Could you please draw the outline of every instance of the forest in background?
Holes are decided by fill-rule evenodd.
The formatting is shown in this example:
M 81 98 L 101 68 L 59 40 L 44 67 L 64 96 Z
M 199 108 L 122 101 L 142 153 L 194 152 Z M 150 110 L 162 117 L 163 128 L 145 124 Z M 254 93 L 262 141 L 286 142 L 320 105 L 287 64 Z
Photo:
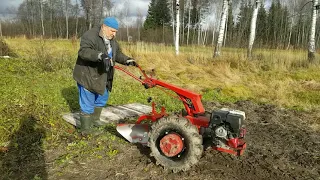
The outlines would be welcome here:
M 29 38 L 39 37 L 50 38 L 78 38 L 87 30 L 94 26 L 98 26 L 103 18 L 107 16 L 115 16 L 120 22 L 120 28 L 117 39 L 123 41 L 141 41 L 170 44 L 174 44 L 174 39 L 176 4 L 176 0 L 151 0 L 146 18 L 143 17 L 142 12 L 137 9 L 137 12 L 129 12 L 129 8 L 117 9 L 112 0 L 24 0 L 17 9 L 8 9 L 14 16 L 10 18 L 2 18 L 0 21 L 1 36 L 12 37 L 21 36 L 25 36 Z M 258 13 L 257 20 L 256 37 L 254 46 L 260 48 L 275 48 L 279 49 L 298 48 L 304 48 L 308 46 L 308 39 L 311 26 L 312 4 L 303 0 L 285 1 L 287 0 L 273 0 L 271 1 L 262 1 L 260 9 Z M 222 1 L 198 0 L 180 0 L 180 45 L 214 45 L 217 38 L 222 8 Z M 229 8 L 225 30 L 223 46 L 230 47 L 247 47 L 250 30 L 250 23 L 254 6 L 254 1 L 240 0 L 233 0 Z M 318 25 L 316 28 L 315 44 L 319 48 L 320 40 L 320 26 Z M 129 13 L 135 13 L 138 15 L 133 22 L 129 20 Z M 316 24 L 320 24 L 319 17 Z

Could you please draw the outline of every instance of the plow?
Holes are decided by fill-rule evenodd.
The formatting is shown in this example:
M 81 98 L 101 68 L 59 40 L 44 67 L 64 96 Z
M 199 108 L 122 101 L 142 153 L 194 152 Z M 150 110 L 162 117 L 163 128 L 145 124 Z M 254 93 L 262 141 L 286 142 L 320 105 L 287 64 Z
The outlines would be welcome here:
M 184 109 L 180 112 L 173 115 L 168 114 L 165 107 L 161 107 L 159 113 L 156 109 L 156 104 L 150 97 L 147 101 L 152 103 L 152 113 L 141 115 L 134 124 L 129 124 L 123 123 L 117 125 L 117 131 L 127 140 L 132 143 L 138 143 L 151 148 L 151 156 L 155 158 L 157 164 L 162 166 L 166 169 L 174 172 L 187 171 L 194 165 L 198 163 L 206 146 L 221 152 L 228 153 L 237 156 L 241 156 L 244 152 L 246 148 L 246 143 L 244 139 L 246 132 L 244 125 L 245 116 L 245 112 L 237 110 L 233 110 L 225 108 L 214 110 L 209 112 L 204 109 L 201 99 L 202 95 L 157 79 L 148 74 L 139 66 L 137 66 L 142 75 L 139 77 L 128 71 L 118 66 L 115 66 L 116 69 L 121 71 L 138 81 L 147 89 L 157 87 L 162 87 L 162 89 L 171 91 L 175 93 L 174 97 L 178 99 L 183 103 Z

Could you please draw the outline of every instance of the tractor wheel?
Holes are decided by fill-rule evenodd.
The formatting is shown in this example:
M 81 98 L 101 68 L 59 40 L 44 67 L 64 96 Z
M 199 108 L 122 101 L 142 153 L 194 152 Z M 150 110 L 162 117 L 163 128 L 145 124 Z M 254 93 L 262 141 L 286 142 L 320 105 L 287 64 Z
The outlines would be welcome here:
M 203 150 L 202 141 L 202 137 L 199 133 L 198 129 L 193 125 L 186 118 L 180 117 L 171 116 L 169 117 L 162 118 L 152 125 L 152 129 L 149 133 L 149 145 L 151 149 L 151 155 L 156 159 L 156 163 L 162 165 L 165 170 L 170 170 L 174 172 L 185 171 L 198 162 L 202 154 Z

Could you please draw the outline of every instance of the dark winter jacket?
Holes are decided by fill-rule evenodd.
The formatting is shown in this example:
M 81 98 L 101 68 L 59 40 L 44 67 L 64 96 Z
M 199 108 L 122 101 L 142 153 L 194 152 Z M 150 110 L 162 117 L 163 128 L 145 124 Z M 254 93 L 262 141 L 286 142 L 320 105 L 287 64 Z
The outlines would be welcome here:
M 81 36 L 80 48 L 78 52 L 78 56 L 75 67 L 74 66 L 73 77 L 76 82 L 80 84 L 88 90 L 102 95 L 106 89 L 110 91 L 112 90 L 112 84 L 114 73 L 114 67 L 108 73 L 105 71 L 103 63 L 99 61 L 98 57 L 101 52 L 107 54 L 107 48 L 105 44 L 103 38 L 101 30 L 100 32 L 101 27 L 97 27 L 91 29 L 84 33 L 82 37 Z M 116 40 L 111 40 L 110 44 L 111 44 L 113 55 L 113 62 L 117 62 L 123 64 L 130 58 L 122 53 L 120 48 Z

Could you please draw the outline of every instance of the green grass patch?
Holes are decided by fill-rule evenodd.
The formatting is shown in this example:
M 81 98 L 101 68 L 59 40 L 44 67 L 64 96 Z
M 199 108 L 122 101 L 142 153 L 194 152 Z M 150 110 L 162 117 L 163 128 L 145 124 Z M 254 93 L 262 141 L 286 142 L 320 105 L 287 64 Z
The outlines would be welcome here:
M 319 105 L 320 103 L 320 94 L 319 96 L 320 92 L 318 91 L 305 91 L 303 92 L 296 92 L 294 93 L 294 97 L 298 99 L 299 101 L 303 102 L 303 104 L 309 105 L 313 106 L 311 105 Z
M 205 90 L 203 96 L 203 100 L 205 101 L 209 101 L 228 102 L 235 102 L 241 100 L 245 100 L 253 98 L 250 89 L 244 86 L 229 86 L 231 87 L 220 88 L 216 88 L 212 90 Z

